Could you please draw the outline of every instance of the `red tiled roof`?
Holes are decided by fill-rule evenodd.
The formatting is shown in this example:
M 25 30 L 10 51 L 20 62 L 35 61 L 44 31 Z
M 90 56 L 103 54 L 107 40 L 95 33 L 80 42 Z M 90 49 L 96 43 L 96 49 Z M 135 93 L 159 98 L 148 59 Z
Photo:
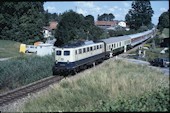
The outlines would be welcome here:
M 50 25 L 49 28 L 52 29 L 56 29 L 58 24 L 58 22 L 53 21 L 49 23 L 51 24 Z
M 118 21 L 114 20 L 115 21 L 97 21 L 96 20 L 95 25 L 100 26 L 108 25 L 113 26 L 118 24 Z

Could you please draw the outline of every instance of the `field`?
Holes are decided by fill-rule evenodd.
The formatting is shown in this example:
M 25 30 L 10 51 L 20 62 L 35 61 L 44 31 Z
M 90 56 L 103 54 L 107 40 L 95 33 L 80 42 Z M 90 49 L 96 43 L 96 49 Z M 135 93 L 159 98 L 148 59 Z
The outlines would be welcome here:
M 49 112 L 54 111 L 58 112 L 62 112 L 91 111 L 95 112 L 98 111 L 110 112 L 121 111 L 170 111 L 169 102 L 169 77 L 164 75 L 158 70 L 154 70 L 145 66 L 133 64 L 120 60 L 114 61 L 111 59 L 94 68 L 85 71 L 79 74 L 72 78 L 67 79 L 63 79 L 60 83 L 56 85 L 47 92 L 40 94 L 37 98 L 33 98 L 28 101 L 20 111 L 25 112 L 43 112 L 41 111 Z
M 19 50 L 20 43 L 18 42 L 7 40 L 0 40 L 0 58 L 12 57 L 19 56 L 20 55 Z
M 0 61 L 0 93 L 2 93 L 2 92 L 26 85 L 33 82 L 49 76 L 52 76 L 52 67 L 54 63 L 54 56 L 46 56 L 42 57 L 34 55 L 27 55 L 23 54 L 15 58 L 13 58 L 9 60 L 4 61 Z
M 6 40 L 0 40 L 0 58 L 13 57 L 12 59 L 4 61 L 0 61 L 0 93 L 26 85 L 33 82 L 49 76 L 52 76 L 52 67 L 54 63 L 54 55 L 50 56 L 41 57 L 34 55 L 28 55 L 19 53 L 19 49 L 20 43 L 14 41 Z

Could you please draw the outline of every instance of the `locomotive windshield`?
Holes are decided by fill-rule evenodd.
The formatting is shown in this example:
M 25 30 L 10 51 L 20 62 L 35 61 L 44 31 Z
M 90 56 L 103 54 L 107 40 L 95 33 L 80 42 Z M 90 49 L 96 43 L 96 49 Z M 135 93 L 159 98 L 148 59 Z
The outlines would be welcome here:
M 61 51 L 56 51 L 56 55 L 61 55 Z
M 70 54 L 70 51 L 64 51 L 64 55 L 67 56 L 71 55 Z

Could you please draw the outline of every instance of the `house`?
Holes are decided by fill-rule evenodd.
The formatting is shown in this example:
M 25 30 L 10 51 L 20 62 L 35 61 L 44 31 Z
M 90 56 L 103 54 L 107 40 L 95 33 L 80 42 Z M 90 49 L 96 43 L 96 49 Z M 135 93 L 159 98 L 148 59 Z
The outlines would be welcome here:
M 45 27 L 43 27 L 43 32 L 44 38 L 48 38 L 48 37 L 52 36 L 52 30 L 47 26 Z
M 49 22 L 49 25 L 50 23 L 49 28 L 52 30 L 57 29 L 58 22 L 54 21 Z
M 50 21 L 52 22 L 49 22 L 49 26 L 47 26 L 43 27 L 43 32 L 44 38 L 48 38 L 52 36 L 54 34 L 54 30 L 57 29 L 58 22 L 54 21 Z
M 114 21 L 96 21 L 95 24 L 97 26 L 104 29 L 111 27 L 113 27 L 117 25 L 118 25 L 118 21 L 116 20 L 112 20 Z
M 117 24 L 122 27 L 126 27 L 126 22 L 122 21 L 121 21 Z

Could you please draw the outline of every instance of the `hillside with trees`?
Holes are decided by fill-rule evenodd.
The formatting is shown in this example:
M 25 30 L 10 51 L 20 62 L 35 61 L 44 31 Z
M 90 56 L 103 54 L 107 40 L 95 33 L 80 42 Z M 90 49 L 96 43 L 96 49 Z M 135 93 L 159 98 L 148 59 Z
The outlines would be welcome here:
M 43 2 L 2 2 L 0 6 L 0 27 L 1 25 L 0 32 L 0 39 L 11 40 L 26 43 L 26 44 L 35 42 L 36 41 L 41 40 L 43 37 L 41 32 L 45 22 L 44 21 L 44 13 Z
M 136 1 L 132 2 L 132 10 L 131 8 L 126 16 L 127 25 L 128 24 L 132 30 L 128 31 L 124 30 L 126 29 L 118 28 L 118 30 L 114 31 L 109 30 L 108 32 L 94 25 L 94 17 L 91 15 L 84 16 L 75 12 L 71 10 L 65 12 L 61 14 L 54 13 L 52 14 L 48 12 L 48 10 L 44 11 L 44 10 L 43 6 L 44 2 L 2 2 L 0 5 L 0 39 L 7 40 L 11 40 L 27 44 L 32 44 L 37 41 L 42 41 L 44 40 L 42 31 L 44 26 L 49 26 L 49 22 L 52 21 L 57 21 L 58 23 L 57 29 L 55 31 L 55 37 L 57 41 L 55 45 L 59 45 L 64 44 L 78 40 L 85 39 L 94 40 L 116 36 L 121 36 L 127 34 L 135 33 L 145 31 L 151 28 L 152 28 L 153 24 L 151 22 L 151 18 L 153 14 L 153 11 L 151 7 L 150 2 L 149 0 L 145 1 Z M 100 21 L 113 21 L 115 17 L 114 14 L 110 13 L 109 14 L 105 13 L 103 14 L 98 16 L 97 20 Z M 157 26 L 161 27 L 163 23 L 161 23 Z M 160 19 L 160 21 L 165 19 Z

